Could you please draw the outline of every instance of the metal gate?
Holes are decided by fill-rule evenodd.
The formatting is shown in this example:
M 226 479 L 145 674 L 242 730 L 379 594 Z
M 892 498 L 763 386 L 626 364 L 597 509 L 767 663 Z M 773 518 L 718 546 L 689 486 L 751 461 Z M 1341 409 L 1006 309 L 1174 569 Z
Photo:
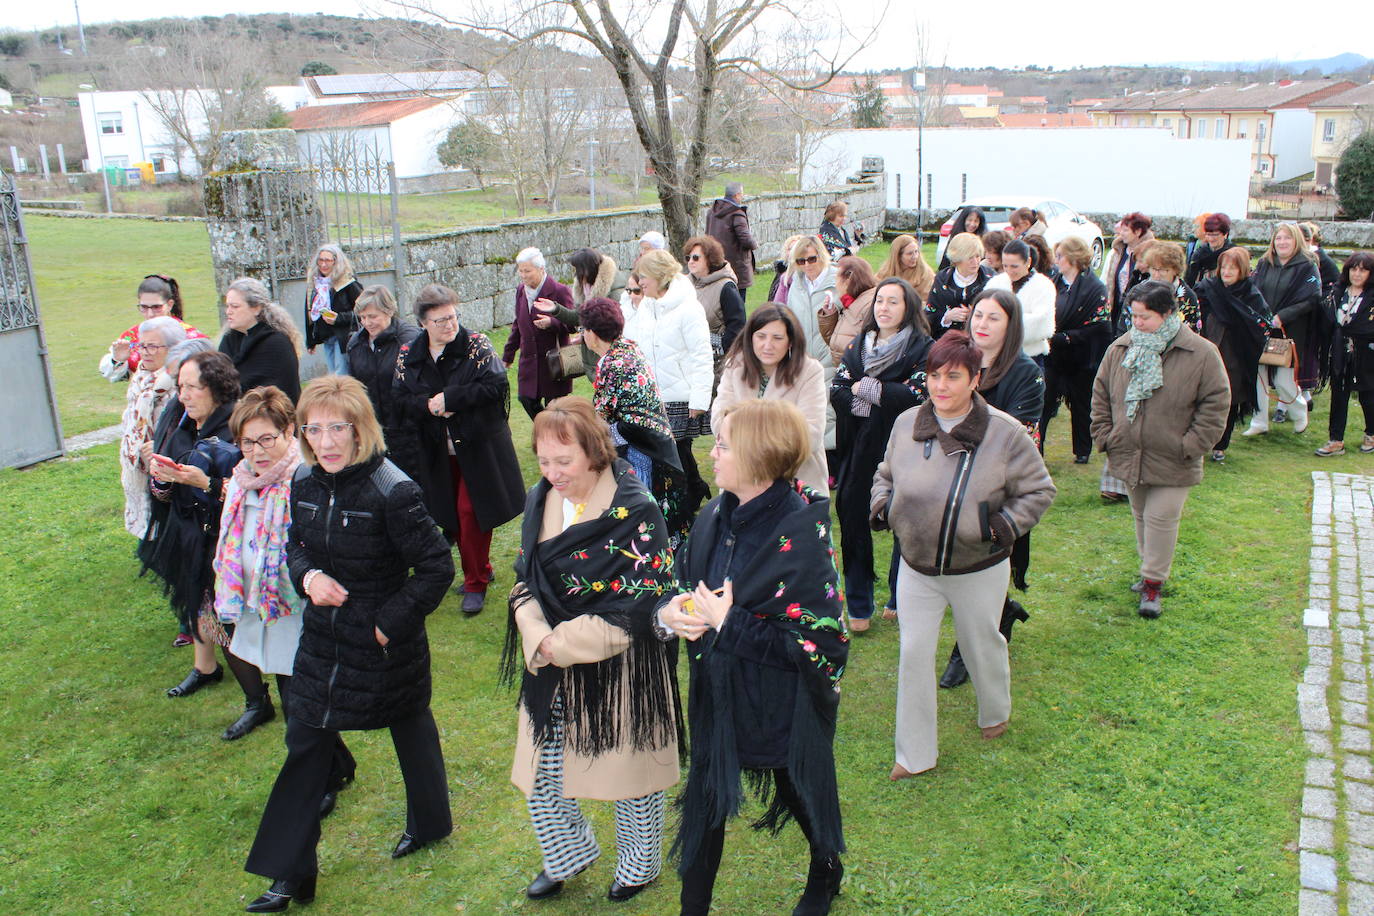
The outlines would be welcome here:
M 302 153 L 305 165 L 313 174 L 328 239 L 342 247 L 349 256 L 359 274 L 391 271 L 398 278 L 404 275 L 406 267 L 399 220 L 399 195 L 394 164 L 385 150 L 355 133 L 341 131 L 306 138 Z
M 0 467 L 24 466 L 64 454 L 63 438 L 33 275 L 17 189 L 12 175 L 0 171 L 0 364 L 3 368 L 3 382 L 0 386 Z

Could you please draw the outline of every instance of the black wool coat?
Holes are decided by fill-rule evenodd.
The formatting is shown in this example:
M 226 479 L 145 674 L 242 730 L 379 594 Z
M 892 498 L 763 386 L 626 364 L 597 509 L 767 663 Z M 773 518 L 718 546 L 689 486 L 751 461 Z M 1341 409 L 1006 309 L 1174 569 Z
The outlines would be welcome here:
M 226 330 L 221 340 L 219 350 L 232 360 L 239 373 L 241 390 L 245 393 L 253 388 L 270 385 L 278 387 L 294 402 L 299 399 L 301 389 L 298 357 L 291 341 L 285 334 L 270 327 L 260 321 L 245 333 L 230 329 Z
M 428 334 L 424 331 L 398 350 L 396 396 L 403 421 L 417 430 L 416 454 L 398 454 L 398 465 L 414 468 L 431 516 L 451 537 L 458 533 L 456 498 L 449 462 L 450 441 L 482 529 L 489 531 L 522 514 L 526 491 L 509 429 L 509 383 L 504 366 L 486 336 L 460 327 L 457 336 L 441 353 L 437 362 L 430 355 Z M 428 408 L 429 398 L 442 391 L 452 418 L 432 416 Z
M 1253 283 L 1256 289 L 1263 291 L 1267 275 L 1272 271 L 1282 271 L 1278 284 L 1279 294 L 1275 301 L 1267 301 L 1274 314 L 1282 323 L 1284 335 L 1294 340 L 1299 362 L 1297 373 L 1300 387 L 1312 387 L 1320 376 L 1318 338 L 1325 339 L 1325 335 L 1313 333 L 1319 330 L 1327 331 L 1321 306 L 1322 297 L 1320 277 L 1315 263 L 1295 254 L 1286 265 L 1278 266 L 1265 259 L 1260 260 L 1253 273 Z
M 346 348 L 350 337 L 357 326 L 355 303 L 363 291 L 362 285 L 356 278 L 347 283 L 331 290 L 330 309 L 338 314 L 333 326 L 321 318 L 313 322 L 309 320 L 310 305 L 314 295 L 313 279 L 307 288 L 305 296 L 304 319 L 306 346 L 312 348 L 333 339 L 338 341 L 340 348 Z
M 413 425 L 405 421 L 395 384 L 397 360 L 400 348 L 414 341 L 422 331 L 417 327 L 394 316 L 391 324 L 372 341 L 365 330 L 360 329 L 350 339 L 347 350 L 350 375 L 364 384 L 376 415 L 382 426 L 389 456 L 413 480 L 416 476 L 416 469 L 406 463 L 414 458 L 418 450 L 418 434 Z
M 421 713 L 429 706 L 431 694 L 430 657 L 424 618 L 439 605 L 455 575 L 451 551 L 426 510 L 418 486 L 389 461 L 378 456 L 331 474 L 320 467 L 300 466 L 293 481 L 290 496 L 292 517 L 286 553 L 294 586 L 304 596 L 304 575 L 316 568 L 335 579 L 350 593 L 342 606 L 325 608 L 308 601 L 291 686 L 291 714 L 312 727 L 344 730 L 381 728 Z M 377 628 L 390 640 L 384 649 L 375 638 Z
M 964 330 L 966 322 L 954 322 L 948 327 L 942 324 L 945 313 L 951 308 L 970 306 L 992 276 L 992 271 L 982 265 L 973 282 L 966 287 L 960 287 L 955 280 L 955 267 L 949 266 L 940 270 L 935 276 L 926 307 L 926 314 L 931 327 L 931 335 L 937 339 L 949 330 L 953 329 Z

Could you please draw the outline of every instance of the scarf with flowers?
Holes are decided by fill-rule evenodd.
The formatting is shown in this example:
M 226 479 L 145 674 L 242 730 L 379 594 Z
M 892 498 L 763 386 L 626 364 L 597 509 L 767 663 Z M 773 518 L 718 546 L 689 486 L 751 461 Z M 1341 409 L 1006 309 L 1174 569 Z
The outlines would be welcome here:
M 302 611 L 306 602 L 294 590 L 286 560 L 286 547 L 291 519 L 289 500 L 291 479 L 301 460 L 298 444 L 293 438 L 286 454 L 262 474 L 255 473 L 247 458 L 238 464 L 226 489 L 219 541 L 214 560 L 215 582 L 215 609 L 221 622 L 236 623 L 248 609 L 254 610 L 267 625 L 279 618 Z M 254 531 L 245 532 L 245 497 L 249 491 L 258 491 L 262 497 Z M 247 534 L 257 546 L 256 563 L 253 569 L 243 569 L 244 541 Z

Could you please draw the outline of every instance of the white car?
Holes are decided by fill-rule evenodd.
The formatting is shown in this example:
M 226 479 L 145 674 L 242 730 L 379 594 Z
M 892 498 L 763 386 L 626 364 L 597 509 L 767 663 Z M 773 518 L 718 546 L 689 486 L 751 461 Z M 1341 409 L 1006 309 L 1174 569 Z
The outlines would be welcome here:
M 1100 227 L 1064 203 L 1052 199 L 1007 195 L 975 197 L 964 201 L 941 227 L 936 254 L 936 265 L 940 262 L 949 239 L 955 217 L 966 207 L 975 206 L 981 209 L 987 222 L 987 230 L 1010 230 L 1009 218 L 1012 212 L 1022 207 L 1028 207 L 1039 212 L 1047 225 L 1045 237 L 1050 246 L 1071 235 L 1081 238 L 1092 249 L 1092 270 L 1096 273 L 1100 271 L 1104 252 L 1104 243 Z

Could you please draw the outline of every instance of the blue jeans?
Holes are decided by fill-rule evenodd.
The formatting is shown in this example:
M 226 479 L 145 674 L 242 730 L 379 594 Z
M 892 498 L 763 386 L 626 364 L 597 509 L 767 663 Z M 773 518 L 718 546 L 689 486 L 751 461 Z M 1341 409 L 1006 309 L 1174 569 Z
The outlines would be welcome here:
M 349 363 L 346 353 L 342 350 L 338 337 L 332 337 L 319 346 L 321 350 L 329 372 L 338 375 L 349 375 Z
M 868 619 L 873 615 L 875 608 L 875 578 L 867 570 L 856 573 L 846 572 L 844 576 L 845 594 L 849 616 L 854 619 Z M 888 575 L 889 600 L 887 605 L 895 609 L 897 605 L 897 577 L 900 564 L 900 552 L 894 536 Z

